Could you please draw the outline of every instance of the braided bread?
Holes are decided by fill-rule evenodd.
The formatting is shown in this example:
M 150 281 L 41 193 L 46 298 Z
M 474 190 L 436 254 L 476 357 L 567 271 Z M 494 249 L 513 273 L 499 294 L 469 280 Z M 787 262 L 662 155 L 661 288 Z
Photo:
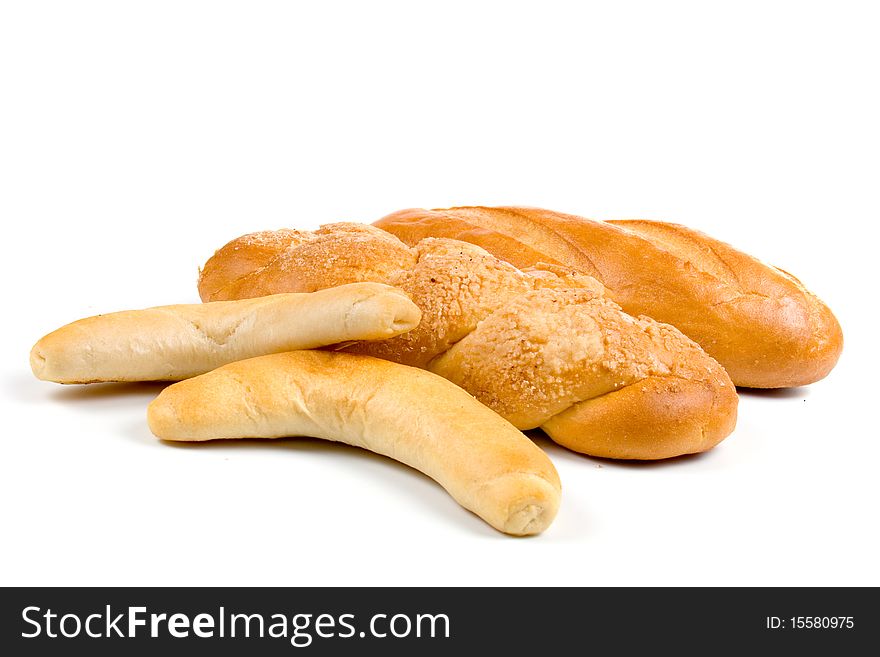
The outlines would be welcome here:
M 314 232 L 288 230 L 247 235 L 225 245 L 207 262 L 200 275 L 199 292 L 204 301 L 247 298 L 285 291 L 305 292 L 357 281 L 385 282 L 406 291 L 423 313 L 420 325 L 406 334 L 376 343 L 357 342 L 345 349 L 431 370 L 459 385 L 521 429 L 542 428 L 553 440 L 574 450 L 596 456 L 632 459 L 655 459 L 708 450 L 734 430 L 737 396 L 729 377 L 717 363 L 677 329 L 644 317 L 632 318 L 604 296 L 602 286 L 593 278 L 551 264 L 523 272 L 471 244 L 447 239 L 426 239 L 409 248 L 391 234 L 365 224 L 330 224 Z
M 696 341 L 725 367 L 734 383 L 744 387 L 773 388 L 806 385 L 825 377 L 836 364 L 843 347 L 842 329 L 829 308 L 790 274 L 766 264 L 700 232 L 670 223 L 634 220 L 601 222 L 535 208 L 507 207 L 464 207 L 439 210 L 410 209 L 394 213 L 374 223 L 412 246 L 425 237 L 446 237 L 470 242 L 521 268 L 544 262 L 562 264 L 597 278 L 607 287 L 608 295 L 630 314 L 644 314 L 673 325 Z

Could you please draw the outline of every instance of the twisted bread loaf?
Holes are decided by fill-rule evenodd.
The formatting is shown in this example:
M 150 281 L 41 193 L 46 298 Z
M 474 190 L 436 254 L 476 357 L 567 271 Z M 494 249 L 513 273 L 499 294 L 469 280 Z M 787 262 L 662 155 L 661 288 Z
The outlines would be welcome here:
M 630 314 L 644 314 L 675 326 L 698 343 L 725 367 L 735 385 L 763 388 L 798 386 L 812 383 L 826 376 L 837 362 L 843 346 L 842 330 L 829 308 L 794 277 L 695 230 L 674 224 L 648 221 L 596 221 L 540 209 L 516 207 L 465 207 L 440 210 L 411 209 L 394 213 L 374 223 L 412 246 L 427 237 L 453 238 L 473 243 L 520 268 L 546 262 L 566 265 L 597 278 L 607 287 L 608 295 Z
M 371 226 L 344 223 L 325 226 L 315 232 L 289 230 L 251 234 L 228 243 L 206 263 L 198 287 L 203 301 L 246 298 L 285 291 L 305 292 L 356 281 L 387 282 L 405 291 L 422 310 L 422 321 L 412 332 L 377 343 L 356 343 L 347 349 L 427 369 L 458 384 L 521 429 L 541 427 L 556 441 L 572 449 L 597 456 L 634 459 L 654 459 L 707 450 L 733 431 L 738 396 L 723 368 L 678 330 L 647 318 L 632 318 L 602 295 L 602 287 L 593 279 L 556 266 L 541 266 L 525 273 L 478 247 L 454 240 L 426 239 L 409 248 L 392 235 Z

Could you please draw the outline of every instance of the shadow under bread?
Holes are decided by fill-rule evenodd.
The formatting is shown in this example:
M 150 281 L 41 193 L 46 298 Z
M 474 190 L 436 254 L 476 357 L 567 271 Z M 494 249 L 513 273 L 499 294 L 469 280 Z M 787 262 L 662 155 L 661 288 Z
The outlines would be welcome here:
M 381 485 L 390 491 L 396 490 L 402 494 L 398 497 L 410 505 L 420 514 L 431 514 L 443 519 L 450 527 L 460 527 L 472 534 L 483 537 L 509 541 L 509 537 L 486 524 L 476 515 L 463 508 L 434 480 L 415 469 L 388 457 L 357 447 L 310 437 L 287 437 L 270 439 L 253 438 L 241 439 L 222 439 L 196 442 L 188 441 L 166 441 L 155 438 L 157 443 L 179 450 L 225 450 L 231 453 L 255 450 L 272 450 L 316 461 L 331 460 L 336 473 L 333 477 L 363 479 L 365 489 Z M 399 482 L 385 483 L 399 477 Z M 395 522 L 394 518 L 389 517 L 388 522 Z M 326 485 L 333 486 L 331 479 Z M 518 537 L 525 540 L 533 537 Z
M 535 429 L 523 432 L 551 457 L 551 460 L 565 460 L 571 462 L 584 462 L 598 468 L 606 467 L 637 468 L 669 468 L 692 465 L 702 460 L 709 458 L 716 447 L 705 452 L 693 454 L 687 454 L 665 459 L 648 460 L 630 459 L 616 459 L 592 456 L 587 454 L 580 453 L 557 444 L 545 433 L 540 429 Z
M 747 397 L 769 399 L 800 399 L 805 401 L 810 394 L 810 390 L 808 386 L 790 388 L 747 388 L 737 387 L 737 394 Z
M 104 400 L 118 398 L 130 398 L 143 397 L 148 400 L 155 398 L 165 387 L 169 386 L 172 382 L 126 382 L 122 383 L 61 384 L 54 384 L 57 388 L 50 394 L 56 401 L 71 402 L 82 402 Z

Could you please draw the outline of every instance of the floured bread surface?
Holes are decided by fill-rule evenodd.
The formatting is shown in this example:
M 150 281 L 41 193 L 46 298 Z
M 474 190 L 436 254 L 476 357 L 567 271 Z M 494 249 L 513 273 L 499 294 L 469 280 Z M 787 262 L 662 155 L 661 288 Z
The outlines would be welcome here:
M 688 381 L 697 388 L 668 385 L 669 397 L 701 390 L 697 413 L 706 412 L 705 422 L 682 432 L 673 420 L 634 437 L 620 428 L 627 437 L 626 458 L 658 458 L 707 449 L 732 432 L 737 399 L 734 387 L 720 365 L 676 329 L 645 317 L 633 318 L 604 296 L 604 287 L 592 277 L 554 263 L 539 264 L 524 271 L 494 257 L 478 246 L 446 238 L 427 238 L 410 247 L 378 228 L 357 224 L 332 224 L 314 232 L 298 232 L 294 240 L 287 233 L 278 237 L 285 246 L 258 268 L 242 273 L 240 265 L 228 262 L 245 246 L 232 241 L 206 263 L 199 286 L 204 301 L 267 294 L 284 290 L 309 291 L 332 285 L 365 280 L 387 283 L 406 292 L 422 311 L 422 320 L 415 330 L 383 341 L 348 344 L 344 349 L 430 370 L 456 383 L 521 429 L 537 427 L 589 400 L 613 394 L 643 380 Z M 577 421 L 565 422 L 566 445 L 578 450 Z M 707 434 L 703 429 L 719 411 L 729 419 Z M 664 449 L 657 451 L 653 434 L 662 434 Z M 668 440 L 669 432 L 680 433 Z
M 309 292 L 354 282 L 386 282 L 398 271 L 415 265 L 416 257 L 412 250 L 388 233 L 367 225 L 351 223 L 338 223 L 324 226 L 316 231 L 285 230 L 260 232 L 246 235 L 228 244 L 215 254 L 200 273 L 199 292 L 203 301 L 242 299 L 283 292 Z
M 526 294 L 507 307 L 494 313 L 475 330 L 430 364 L 430 369 L 467 389 L 522 429 L 536 428 L 575 403 L 606 394 L 650 377 L 677 377 L 724 386 L 726 377 L 720 366 L 708 359 L 699 347 L 673 328 L 647 319 L 632 319 L 606 300 L 581 290 L 540 290 Z

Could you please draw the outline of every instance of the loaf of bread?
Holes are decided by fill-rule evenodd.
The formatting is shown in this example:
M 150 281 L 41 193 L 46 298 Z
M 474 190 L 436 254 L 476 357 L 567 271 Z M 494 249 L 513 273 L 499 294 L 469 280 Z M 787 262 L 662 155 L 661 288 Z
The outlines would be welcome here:
M 252 300 L 169 306 L 100 315 L 73 322 L 43 337 L 32 349 L 30 360 L 33 372 L 40 379 L 62 383 L 85 383 L 107 381 L 179 380 L 198 375 L 227 363 L 255 356 L 297 349 L 305 349 L 357 340 L 385 339 L 413 329 L 420 321 L 420 311 L 404 292 L 380 283 L 356 283 L 309 294 L 280 294 Z
M 326 226 L 315 232 L 288 230 L 247 235 L 222 247 L 204 266 L 198 287 L 203 300 L 241 299 L 282 292 L 308 292 L 344 283 L 368 280 L 392 284 L 408 293 L 422 311 L 422 321 L 413 331 L 379 343 L 358 343 L 346 349 L 430 370 L 459 385 L 521 429 L 543 428 L 555 441 L 577 451 L 597 456 L 631 459 L 657 459 L 710 449 L 734 429 L 738 395 L 724 370 L 698 346 L 673 327 L 645 318 L 632 318 L 602 295 L 602 286 L 593 279 L 558 266 L 541 266 L 525 273 L 466 242 L 428 238 L 409 248 L 391 234 L 367 225 L 341 223 Z
M 289 436 L 309 436 L 349 444 L 390 457 L 425 473 L 444 487 L 459 504 L 477 514 L 493 527 L 511 535 L 539 534 L 554 520 L 559 504 L 561 487 L 556 470 L 544 452 L 508 422 L 456 386 L 431 373 L 371 357 L 321 351 L 297 351 L 243 360 L 166 388 L 148 407 L 148 423 L 155 436 L 166 440 L 195 441 L 230 438 L 275 438 Z
M 698 231 L 670 223 L 634 220 L 605 222 L 533 208 L 511 207 L 463 207 L 438 210 L 410 209 L 392 214 L 374 223 L 412 246 L 427 237 L 453 238 L 473 243 L 522 269 L 539 263 L 562 264 L 594 277 L 603 283 L 609 296 L 631 315 L 646 315 L 675 326 L 698 343 L 725 367 L 735 385 L 762 388 L 801 386 L 824 378 L 837 363 L 843 344 L 841 328 L 830 309 L 790 274 L 768 265 Z

